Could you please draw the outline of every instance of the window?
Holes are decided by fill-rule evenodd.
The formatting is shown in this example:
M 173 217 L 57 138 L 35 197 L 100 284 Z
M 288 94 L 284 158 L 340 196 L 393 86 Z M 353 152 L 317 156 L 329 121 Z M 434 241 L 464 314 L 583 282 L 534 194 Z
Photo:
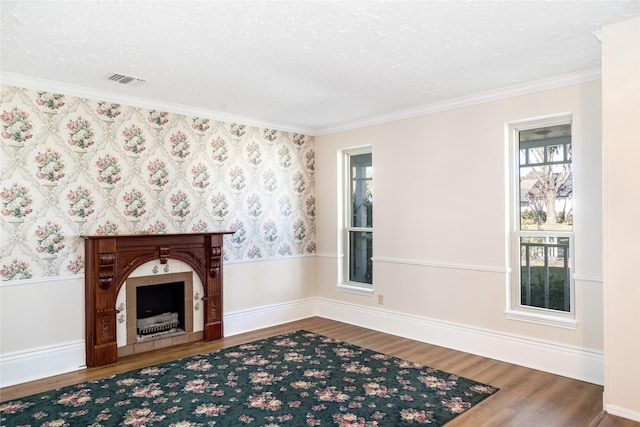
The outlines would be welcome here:
M 574 317 L 573 281 L 571 277 L 573 248 L 573 190 L 571 121 L 568 117 L 555 119 L 526 123 L 512 126 L 514 172 L 513 177 L 513 238 L 512 253 L 514 269 L 511 290 L 511 308 L 546 315 Z
M 345 245 L 345 282 L 350 285 L 361 286 L 371 286 L 373 282 L 373 267 L 372 263 L 373 249 L 373 176 L 372 155 L 370 148 L 346 151 L 344 159 L 345 169 L 345 221 L 345 235 L 344 239 Z

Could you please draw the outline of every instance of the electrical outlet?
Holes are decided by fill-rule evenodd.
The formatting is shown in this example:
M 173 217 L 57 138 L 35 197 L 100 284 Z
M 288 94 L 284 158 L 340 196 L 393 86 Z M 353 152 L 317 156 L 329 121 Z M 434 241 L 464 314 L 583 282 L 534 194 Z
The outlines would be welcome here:
M 378 304 L 381 305 L 383 304 L 383 295 L 379 294 L 381 295 L 378 295 Z

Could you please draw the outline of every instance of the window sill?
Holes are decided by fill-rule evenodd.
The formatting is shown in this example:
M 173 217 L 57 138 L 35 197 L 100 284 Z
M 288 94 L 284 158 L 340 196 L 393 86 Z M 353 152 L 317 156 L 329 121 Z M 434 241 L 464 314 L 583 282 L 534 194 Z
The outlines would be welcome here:
M 344 292 L 362 295 L 373 296 L 373 287 L 369 287 L 353 285 L 343 283 L 339 283 L 337 287 L 339 291 Z
M 507 319 L 526 322 L 555 327 L 574 330 L 577 328 L 577 321 L 573 318 L 564 317 L 541 313 L 536 313 L 523 310 L 506 310 L 505 312 Z

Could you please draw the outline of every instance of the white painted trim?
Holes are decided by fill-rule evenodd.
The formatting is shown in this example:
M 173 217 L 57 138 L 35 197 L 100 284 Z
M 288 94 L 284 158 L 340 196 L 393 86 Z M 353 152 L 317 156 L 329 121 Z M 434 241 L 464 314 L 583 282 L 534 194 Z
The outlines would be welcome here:
M 48 276 L 29 279 L 15 280 L 4 281 L 0 282 L 0 287 L 8 287 L 20 285 L 28 285 L 30 284 L 35 285 L 47 283 L 64 281 L 75 280 L 81 279 L 84 280 L 84 274 L 76 274 L 74 275 L 52 276 Z
M 318 316 L 454 349 L 581 380 L 602 385 L 604 376 L 603 351 L 587 349 L 435 319 L 323 298 L 307 298 L 300 300 L 263 306 L 224 314 L 224 336 L 231 336 L 314 316 Z M 84 340 L 0 355 L 0 387 L 7 386 L 69 372 L 83 368 L 85 364 L 85 353 Z M 613 406 L 606 409 L 611 413 L 633 419 L 635 412 Z
M 602 385 L 604 381 L 604 358 L 603 351 L 583 348 L 475 327 L 436 319 L 375 308 L 318 297 L 317 315 L 323 317 L 440 346 L 462 351 L 580 380 Z
M 605 411 L 610 414 L 616 416 L 624 418 L 638 422 L 640 422 L 640 411 L 636 411 L 620 407 L 615 405 L 605 404 Z
M 551 314 L 538 313 L 526 310 L 506 310 L 505 313 L 507 319 L 549 326 L 575 330 L 577 327 L 577 321 L 572 317 L 563 317 Z
M 141 108 L 160 110 L 189 116 L 204 117 L 219 121 L 231 123 L 239 123 L 249 126 L 272 129 L 309 135 L 314 135 L 314 128 L 294 126 L 288 124 L 268 122 L 254 118 L 179 104 L 171 103 L 98 89 L 91 88 L 55 81 L 6 72 L 1 72 L 0 76 L 1 84 L 59 93 L 67 95 L 134 106 Z
M 48 276 L 29 279 L 2 281 L 0 283 L 0 288 L 21 285 L 27 285 L 31 284 L 35 285 L 40 284 L 80 279 L 84 280 L 84 274 L 76 274 L 74 275 L 52 276 Z M 223 266 L 229 265 L 260 262 L 279 261 L 301 258 L 316 257 L 316 254 L 301 254 L 299 255 L 283 256 L 252 259 L 235 260 L 229 261 L 224 261 Z
M 78 370 L 86 367 L 85 351 L 85 341 L 78 341 L 20 351 L 0 355 L 0 388 L 45 378 Z M 314 298 L 309 298 L 301 300 L 265 306 L 224 314 L 224 335 L 229 336 L 310 317 L 315 315 L 316 302 Z
M 337 287 L 339 291 L 344 292 L 361 295 L 372 296 L 374 291 L 372 286 L 361 286 L 351 285 L 343 283 L 338 283 Z
M 316 256 L 321 258 L 325 258 L 340 259 L 344 258 L 344 254 L 330 253 L 316 253 Z
M 425 267 L 443 268 L 450 269 L 465 270 L 487 272 L 499 273 L 503 274 L 512 272 L 510 268 L 496 267 L 489 267 L 469 265 L 452 264 L 431 262 L 429 261 L 423 261 L 399 259 L 379 257 L 375 257 L 371 259 L 375 262 L 393 263 L 398 264 L 413 265 Z
M 485 103 L 591 81 L 601 79 L 600 67 L 584 70 L 480 93 L 393 112 L 335 126 L 322 127 L 317 129 L 280 123 L 272 123 L 249 117 L 165 102 L 96 89 L 6 72 L 0 72 L 0 79 L 3 84 L 53 92 L 58 92 L 74 96 L 125 104 L 142 108 L 157 109 L 192 116 L 205 117 L 220 121 L 241 123 L 245 125 L 298 133 L 314 136 L 323 135 L 386 123 Z
M 277 325 L 302 319 L 315 316 L 316 304 L 315 298 L 307 298 L 300 300 L 252 308 L 223 314 L 224 324 L 223 336 L 230 336 L 252 331 L 263 328 Z
M 284 256 L 278 256 L 266 257 L 251 259 L 229 260 L 224 260 L 223 266 L 226 265 L 240 264 L 249 263 L 263 262 L 276 261 L 291 260 L 289 259 L 303 258 L 314 257 L 317 255 L 312 253 L 313 254 L 303 254 Z
M 315 136 L 324 135 L 406 119 L 486 103 L 548 90 L 601 79 L 601 71 L 598 67 L 524 83 L 507 87 L 425 105 L 417 107 L 393 112 L 335 126 L 329 126 L 316 129 Z
M 592 32 L 592 33 L 597 40 L 601 43 L 602 41 L 602 29 L 598 29 L 598 30 Z
M 603 278 L 601 277 L 590 276 L 586 276 L 575 274 L 572 276 L 575 281 L 585 281 L 592 282 L 603 283 Z
M 85 342 L 83 340 L 9 353 L 0 355 L 0 387 L 5 387 L 78 370 L 86 367 L 85 350 Z

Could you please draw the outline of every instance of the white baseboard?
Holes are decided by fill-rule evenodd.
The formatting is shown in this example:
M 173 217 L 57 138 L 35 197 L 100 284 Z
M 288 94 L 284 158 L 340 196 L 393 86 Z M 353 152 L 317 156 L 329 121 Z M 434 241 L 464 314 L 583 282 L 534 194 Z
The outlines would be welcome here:
M 317 315 L 326 318 L 356 325 L 399 336 L 511 363 L 600 385 L 604 384 L 604 361 L 603 352 L 581 348 L 463 325 L 420 316 L 412 315 L 321 298 L 317 299 Z
M 0 388 L 66 373 L 81 369 L 86 368 L 85 349 L 85 344 L 83 340 L 61 344 L 5 354 L 0 355 Z
M 635 411 L 624 408 L 619 407 L 615 405 L 605 404 L 605 411 L 610 414 L 616 416 L 624 418 L 638 422 L 640 422 L 640 411 Z
M 4 354 L 0 355 L 0 388 L 41 379 L 86 368 L 85 347 L 84 341 L 79 341 Z M 315 316 L 316 299 L 312 298 L 297 301 L 266 306 L 224 314 L 224 336 L 230 336 L 263 328 Z
M 228 313 L 224 313 L 224 336 L 230 336 L 263 328 L 273 326 L 314 316 L 316 311 L 316 298 L 309 298 L 291 302 L 276 304 L 254 308 Z
M 603 352 L 580 348 L 443 321 L 322 298 L 308 298 L 301 300 L 238 311 L 224 314 L 224 336 L 231 336 L 310 317 L 315 315 L 429 343 L 581 380 L 601 385 L 604 381 Z M 72 371 L 83 368 L 85 364 L 85 350 L 83 341 L 64 344 L 9 354 L 0 355 L 0 388 Z M 606 410 L 611 413 L 622 413 L 624 409 L 615 407 Z M 622 416 L 629 418 L 628 414 Z

